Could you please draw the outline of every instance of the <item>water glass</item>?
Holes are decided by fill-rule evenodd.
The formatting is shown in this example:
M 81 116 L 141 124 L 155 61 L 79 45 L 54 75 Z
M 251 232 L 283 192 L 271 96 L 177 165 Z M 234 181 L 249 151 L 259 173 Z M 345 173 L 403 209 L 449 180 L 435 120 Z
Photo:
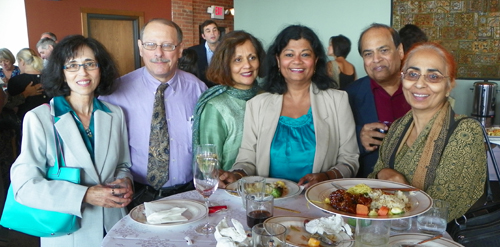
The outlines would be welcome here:
M 378 220 L 360 219 L 356 219 L 355 244 L 356 247 L 373 246 L 387 246 L 389 241 L 391 225 L 391 220 Z
M 246 197 L 246 208 L 247 224 L 250 229 L 255 225 L 263 222 L 267 219 L 273 216 L 274 201 L 274 197 L 269 194 L 260 193 L 255 194 L 248 194 Z
M 238 193 L 242 199 L 243 206 L 245 209 L 246 205 L 246 195 L 248 194 L 265 193 L 265 189 L 266 181 L 264 177 L 256 176 L 248 176 L 242 178 L 238 180 L 238 187 L 237 189 Z
M 420 232 L 431 234 L 435 235 L 444 233 L 446 230 L 448 216 L 449 204 L 448 202 L 441 200 L 433 200 L 433 205 L 428 211 L 423 214 L 419 215 L 417 219 L 417 227 Z
M 277 223 L 259 223 L 252 227 L 252 237 L 253 247 L 286 247 L 286 241 L 287 229 L 284 225 Z
M 400 219 L 392 219 L 391 222 L 391 230 L 397 232 L 406 232 L 411 229 L 412 225 L 412 218 L 402 218 Z

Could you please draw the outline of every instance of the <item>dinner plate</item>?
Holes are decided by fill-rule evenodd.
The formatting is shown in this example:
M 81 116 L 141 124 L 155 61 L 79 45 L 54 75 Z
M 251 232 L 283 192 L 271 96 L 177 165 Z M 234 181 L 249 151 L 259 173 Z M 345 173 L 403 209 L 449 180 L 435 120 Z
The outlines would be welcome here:
M 184 224 L 188 224 L 202 219 L 207 215 L 208 211 L 203 203 L 197 201 L 184 199 L 174 199 L 170 200 L 164 200 L 154 201 L 157 203 L 165 204 L 165 210 L 176 207 L 185 208 L 188 209 L 181 214 L 188 219 L 187 221 L 177 222 L 158 224 L 149 224 L 146 217 L 145 213 L 144 204 L 139 205 L 132 209 L 129 214 L 132 219 L 137 222 L 143 224 L 154 226 L 175 226 Z
M 284 179 L 270 178 L 266 178 L 266 183 L 273 183 L 279 181 L 283 181 L 287 187 L 288 189 L 288 193 L 284 196 L 277 198 L 273 199 L 275 200 L 279 200 L 284 199 L 291 197 L 292 197 L 298 194 L 302 191 L 301 187 L 297 185 L 298 184 L 294 182 L 289 180 Z M 231 195 L 239 197 L 239 195 L 232 191 L 237 191 L 238 187 L 238 182 L 236 182 L 229 184 L 226 188 L 226 192 L 230 194 Z
M 388 245 L 390 247 L 399 247 L 403 244 L 415 244 L 423 240 L 433 237 L 433 235 L 424 234 L 416 233 L 410 233 L 406 234 L 401 234 L 395 235 L 390 237 Z M 444 238 L 434 240 L 430 241 L 423 244 L 419 244 L 418 246 L 425 247 L 462 247 L 464 246 L 451 240 Z
M 338 179 L 321 182 L 313 185 L 306 191 L 305 196 L 308 202 L 314 206 L 324 211 L 331 213 L 340 214 L 347 217 L 354 218 L 360 218 L 378 220 L 386 220 L 389 218 L 407 218 L 419 215 L 429 210 L 432 205 L 432 198 L 427 194 L 421 190 L 409 192 L 404 192 L 407 196 L 411 205 L 411 209 L 400 215 L 372 216 L 359 215 L 345 212 L 334 209 L 330 204 L 324 202 L 332 192 L 338 190 L 331 184 L 332 182 L 346 188 L 349 188 L 362 183 L 373 188 L 414 188 L 414 187 L 396 182 L 374 179 L 344 178 L 346 179 Z
M 284 225 L 287 229 L 287 235 L 286 242 L 287 240 L 287 245 L 297 247 L 302 247 L 307 246 L 308 241 L 311 234 L 306 232 L 303 226 L 305 219 L 314 220 L 311 218 L 301 217 L 276 216 L 278 217 L 272 217 L 266 220 L 265 223 L 278 223 Z M 350 236 L 344 232 L 339 233 L 341 234 L 336 234 L 337 241 L 346 240 L 353 240 Z M 338 247 L 349 247 L 354 245 L 354 241 L 343 242 L 339 243 Z

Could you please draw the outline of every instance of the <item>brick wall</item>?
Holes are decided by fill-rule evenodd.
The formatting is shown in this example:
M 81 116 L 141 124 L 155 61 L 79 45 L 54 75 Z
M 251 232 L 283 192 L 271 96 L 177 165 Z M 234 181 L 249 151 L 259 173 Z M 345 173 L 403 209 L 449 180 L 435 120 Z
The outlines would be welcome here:
M 206 12 L 208 7 L 213 5 L 217 6 L 221 6 L 228 9 L 233 7 L 233 0 L 171 0 L 172 8 L 172 20 L 180 26 L 183 32 L 184 38 L 184 48 L 199 44 L 199 26 L 204 20 L 210 19 L 210 14 Z M 234 17 L 231 15 L 226 15 L 224 20 L 213 19 L 220 27 L 224 27 L 227 33 L 234 30 Z

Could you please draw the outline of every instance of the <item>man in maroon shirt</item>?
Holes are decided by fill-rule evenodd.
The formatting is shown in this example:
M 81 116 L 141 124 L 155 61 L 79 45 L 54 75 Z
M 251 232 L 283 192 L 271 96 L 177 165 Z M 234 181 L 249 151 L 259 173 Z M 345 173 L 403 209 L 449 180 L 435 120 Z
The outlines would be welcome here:
M 402 92 L 400 70 L 401 64 L 404 54 L 402 45 L 397 31 L 387 25 L 374 23 L 369 28 L 362 32 L 358 44 L 358 50 L 364 61 L 364 67 L 368 76 L 359 79 L 346 88 L 356 124 L 356 130 L 360 152 L 360 169 L 358 173 L 358 177 L 365 177 L 374 170 L 373 168 L 378 158 L 378 148 L 390 125 L 396 119 L 401 117 L 409 111 L 410 107 L 406 101 Z

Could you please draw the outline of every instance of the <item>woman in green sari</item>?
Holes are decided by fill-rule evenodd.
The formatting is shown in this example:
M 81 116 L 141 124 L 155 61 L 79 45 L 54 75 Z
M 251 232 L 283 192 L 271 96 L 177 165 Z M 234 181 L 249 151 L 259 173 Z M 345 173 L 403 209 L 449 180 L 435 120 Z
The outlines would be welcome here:
M 447 50 L 437 43 L 424 43 L 412 48 L 404 58 L 402 70 L 402 80 L 404 96 L 412 108 L 407 114 L 393 123 L 380 148 L 380 156 L 373 171 L 368 177 L 394 181 L 411 185 L 421 189 L 428 193 L 432 198 L 447 201 L 450 205 L 448 221 L 457 218 L 466 212 L 482 195 L 486 177 L 486 156 L 481 126 L 478 122 L 471 119 L 466 119 L 454 125 L 464 115 L 455 115 L 448 101 L 449 94 L 455 85 L 456 67 L 453 57 Z
M 243 122 L 245 113 L 246 101 L 254 97 L 259 90 L 256 79 L 260 74 L 259 68 L 265 55 L 261 42 L 249 33 L 242 31 L 234 31 L 225 35 L 216 49 L 206 74 L 208 80 L 220 84 L 209 89 L 201 95 L 195 109 L 193 129 L 193 147 L 198 144 L 216 144 L 222 170 L 229 170 L 235 161 L 241 142 L 243 131 Z

